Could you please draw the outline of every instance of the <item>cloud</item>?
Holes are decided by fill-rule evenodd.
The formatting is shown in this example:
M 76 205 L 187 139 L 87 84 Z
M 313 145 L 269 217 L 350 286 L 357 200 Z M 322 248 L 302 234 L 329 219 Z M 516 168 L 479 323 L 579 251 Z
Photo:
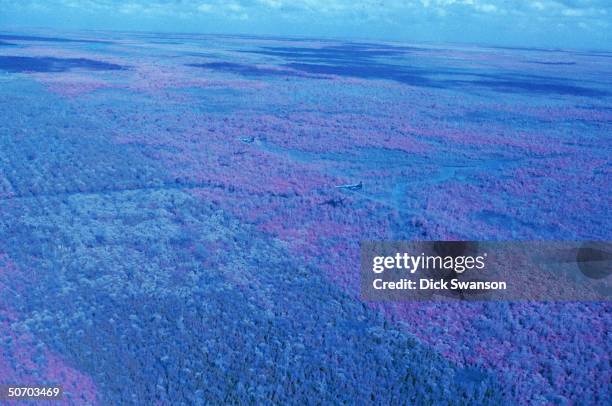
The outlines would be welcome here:
M 322 15 L 342 15 L 369 14 L 374 16 L 393 15 L 400 17 L 410 14 L 418 15 L 433 10 L 444 10 L 446 15 L 468 15 L 472 13 L 499 13 L 535 12 L 552 17 L 561 15 L 572 16 L 595 15 L 606 16 L 608 11 L 612 11 L 612 1 L 608 0 L 442 0 L 236 0 L 230 1 L 220 0 L 66 0 L 0 0 L 0 5 L 8 5 L 14 7 L 31 7 L 35 5 L 59 6 L 92 10 L 139 10 L 154 10 L 171 14 L 178 12 L 214 12 L 225 13 L 229 11 L 236 13 L 252 13 L 257 14 L 276 13 L 280 15 L 287 15 L 292 13 Z
M 203 12 L 204 13 L 208 13 L 213 11 L 214 9 L 213 5 L 212 5 L 208 3 L 202 3 L 197 7 L 197 11 Z
M 365 37 L 370 35 L 408 38 L 412 37 L 439 40 L 473 40 L 479 35 L 485 39 L 491 37 L 500 38 L 502 30 L 507 37 L 525 38 L 530 35 L 571 37 L 583 32 L 593 35 L 593 27 L 598 27 L 600 41 L 611 40 L 605 29 L 612 25 L 612 0 L 0 0 L 0 22 L 11 23 L 9 16 L 16 16 L 11 20 L 43 21 L 47 15 L 66 13 L 89 16 L 89 20 L 74 18 L 70 21 L 96 21 L 96 29 L 106 21 L 109 27 L 118 28 L 134 25 L 150 29 L 172 29 L 172 24 L 181 29 L 270 33 L 301 32 L 306 35 L 355 33 Z M 564 27 L 565 32 L 552 31 L 552 27 Z M 133 25 L 127 20 L 119 21 L 117 17 L 132 18 Z M 585 35 L 583 43 L 590 39 Z

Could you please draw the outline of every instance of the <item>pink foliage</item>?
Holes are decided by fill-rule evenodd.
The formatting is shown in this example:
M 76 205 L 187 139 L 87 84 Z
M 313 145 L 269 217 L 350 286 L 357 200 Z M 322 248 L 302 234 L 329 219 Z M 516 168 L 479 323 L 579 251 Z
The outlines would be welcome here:
M 93 380 L 88 376 L 73 368 L 29 334 L 19 327 L 20 317 L 10 309 L 4 308 L 0 313 L 0 339 L 3 343 L 0 352 L 0 383 L 7 384 L 36 385 L 59 385 L 63 387 L 64 398 L 59 404 L 97 404 L 97 391 Z M 4 281 L 7 274 L 15 274 L 20 272 L 10 261 L 6 255 L 0 253 L 0 275 L 4 275 Z M 0 290 L 12 289 L 4 284 L 0 284 Z M 15 290 L 8 294 L 18 294 Z

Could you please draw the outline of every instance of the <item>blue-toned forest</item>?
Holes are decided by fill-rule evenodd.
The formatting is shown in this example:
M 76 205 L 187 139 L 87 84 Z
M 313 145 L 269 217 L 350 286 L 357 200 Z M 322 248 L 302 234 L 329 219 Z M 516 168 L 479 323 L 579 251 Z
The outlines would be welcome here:
M 500 47 L 453 46 L 259 37 L 170 34 L 4 32 L 0 38 L 0 382 L 63 384 L 66 404 L 89 405 L 270 404 L 488 404 L 589 405 L 610 403 L 611 308 L 608 302 L 537 303 L 523 302 L 363 302 L 359 293 L 359 241 L 368 240 L 607 240 L 611 236 L 610 206 L 612 139 L 612 53 Z

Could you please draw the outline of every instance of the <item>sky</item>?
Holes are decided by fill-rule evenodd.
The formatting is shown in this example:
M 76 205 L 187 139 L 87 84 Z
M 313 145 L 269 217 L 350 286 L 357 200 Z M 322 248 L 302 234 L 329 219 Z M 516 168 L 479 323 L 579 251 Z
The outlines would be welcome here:
M 0 30 L 24 30 L 35 27 L 43 27 L 67 30 L 75 29 L 240 34 L 334 38 L 376 39 L 417 42 L 464 43 L 513 46 L 612 50 L 612 0 L 0 0 Z

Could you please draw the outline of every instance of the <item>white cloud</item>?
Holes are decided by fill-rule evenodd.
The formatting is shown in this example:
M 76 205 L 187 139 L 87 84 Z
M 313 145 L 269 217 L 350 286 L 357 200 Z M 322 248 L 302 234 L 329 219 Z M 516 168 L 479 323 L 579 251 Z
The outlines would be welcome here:
M 211 4 L 205 3 L 201 3 L 197 8 L 198 11 L 204 13 L 208 13 L 214 10 L 214 8 Z
M 495 5 L 491 4 L 483 4 L 477 6 L 477 10 L 482 11 L 480 12 L 491 13 L 496 12 L 498 9 Z
M 584 10 L 569 8 L 567 8 L 562 10 L 562 15 L 570 17 L 581 17 L 585 15 L 585 11 Z
M 0 10 L 7 7 L 43 14 L 36 6 L 60 12 L 63 7 L 81 11 L 90 15 L 111 16 L 119 14 L 135 18 L 150 17 L 190 19 L 199 24 L 204 19 L 217 21 L 234 20 L 266 21 L 281 25 L 294 24 L 306 27 L 323 23 L 330 25 L 360 25 L 367 31 L 369 25 L 382 24 L 397 31 L 404 27 L 408 31 L 416 25 L 433 27 L 432 32 L 437 24 L 446 24 L 450 26 L 478 26 L 482 24 L 493 26 L 498 23 L 510 31 L 519 31 L 526 27 L 537 29 L 563 24 L 568 27 L 578 27 L 581 23 L 593 27 L 608 27 L 612 22 L 612 0 L 0 0 Z

